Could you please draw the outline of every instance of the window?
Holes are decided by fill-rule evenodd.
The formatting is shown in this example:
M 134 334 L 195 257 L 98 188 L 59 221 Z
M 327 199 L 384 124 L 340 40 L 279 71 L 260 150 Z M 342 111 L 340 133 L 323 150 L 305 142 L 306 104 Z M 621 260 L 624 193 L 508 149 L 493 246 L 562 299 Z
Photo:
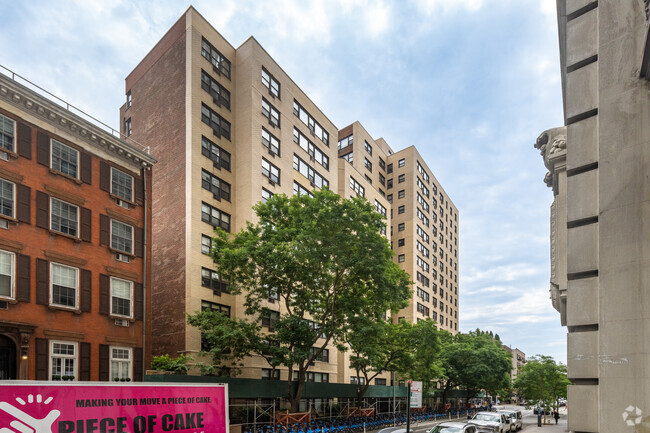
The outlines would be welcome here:
M 5 116 L 0 114 L 0 148 L 11 152 L 15 152 L 15 121 Z
M 57 306 L 71 308 L 77 308 L 78 302 L 78 269 L 60 264 L 51 263 L 51 271 L 50 304 Z
M 203 202 L 202 204 L 201 215 L 202 221 L 207 223 L 215 227 L 219 227 L 228 232 L 230 232 L 230 215 L 210 205 Z
M 121 171 L 114 167 L 111 167 L 111 194 L 128 201 L 133 201 L 133 176 L 127 174 Z
M 213 242 L 212 238 L 203 234 L 202 233 L 201 240 L 201 253 L 209 256 L 213 247 Z
M 263 84 L 269 91 L 269 93 L 272 97 L 280 99 L 280 83 L 276 80 L 274 76 L 269 73 L 264 67 L 262 67 L 261 74 L 261 79 Z
M 393 186 L 393 180 L 392 178 L 387 180 L 386 185 L 387 189 L 391 189 Z
M 220 312 L 230 318 L 231 312 L 231 308 L 228 306 L 208 301 L 202 300 L 201 305 L 201 311 L 209 311 Z
M 340 157 L 350 163 L 354 162 L 353 161 L 353 152 L 350 152 L 346 154 L 342 156 Z
M 231 124 L 216 112 L 208 107 L 208 106 L 202 103 L 201 114 L 201 118 L 202 122 L 211 127 L 215 136 L 219 137 L 223 137 L 230 141 L 231 139 Z
M 262 143 L 268 150 L 271 155 L 280 156 L 280 142 L 277 137 L 276 137 L 263 127 L 262 129 Z
M 263 368 L 261 370 L 261 379 L 264 380 L 280 380 L 280 370 L 275 369 Z
M 400 232 L 405 230 L 405 223 L 399 223 L 398 226 L 398 231 Z
M 370 177 L 369 176 L 364 174 L 364 177 L 367 182 L 372 185 L 372 181 Z
M 222 292 L 228 293 L 228 283 L 222 280 L 218 275 L 216 271 L 202 267 L 201 272 L 201 286 L 212 290 L 214 294 L 220 296 Z
M 79 208 L 76 206 L 52 197 L 51 200 L 51 230 L 75 237 L 78 237 L 78 218 Z
M 422 239 L 425 243 L 429 243 L 429 235 L 418 225 L 417 224 L 416 232 Z M 434 247 L 434 251 L 435 253 L 435 249 Z
M 294 181 L 293 187 L 293 191 L 294 195 L 305 195 L 305 194 L 311 197 L 313 196 L 311 192 L 306 188 L 299 184 L 298 182 Z
M 126 94 L 126 108 L 127 108 L 131 107 L 132 103 L 132 95 L 130 89 Z
M 274 194 L 264 188 L 262 188 L 262 202 L 265 203 L 271 198 Z
M 53 139 L 51 141 L 51 167 L 52 169 L 70 177 L 77 178 L 79 173 L 78 167 L 79 165 L 79 152 L 76 150 Z
M 372 155 L 372 147 L 368 142 L 364 140 L 364 147 L 366 151 L 369 155 Z
M 329 373 L 311 372 L 307 371 L 309 372 L 306 372 L 306 381 L 308 382 L 327 383 L 329 382 Z M 294 371 L 293 379 L 295 382 L 298 378 L 298 372 Z
M 387 173 L 389 174 L 393 172 L 393 164 L 391 163 L 392 164 L 388 164 L 387 169 Z
M 231 74 L 231 65 L 230 61 L 226 58 L 203 37 L 202 44 L 201 55 L 205 58 L 212 63 L 214 72 L 225 75 L 230 80 Z
M 202 154 L 213 162 L 213 167 L 219 169 L 223 168 L 229 171 L 231 170 L 231 154 L 210 140 L 203 136 L 202 137 Z
M 269 329 L 269 331 L 273 331 L 275 322 L 277 320 L 281 317 L 280 316 L 279 312 L 275 311 L 268 311 L 262 316 L 261 321 L 261 326 Z
M 110 373 L 109 377 L 113 380 L 120 379 L 132 379 L 131 371 L 132 359 L 132 349 L 127 347 L 116 347 L 110 346 Z
M 230 202 L 231 196 L 231 186 L 229 183 L 225 182 L 218 177 L 209 172 L 202 168 L 202 188 L 207 190 L 213 193 L 213 197 L 217 200 L 224 199 Z
M 364 385 L 365 383 L 365 377 L 353 376 L 351 376 L 350 379 L 350 383 L 355 385 L 357 384 Z
M 416 165 L 418 173 L 420 173 L 427 184 L 428 184 L 430 179 L 428 174 L 426 171 L 419 162 L 420 161 L 416 161 Z M 437 191 L 437 188 L 434 184 L 434 193 L 438 192 Z
M 263 176 L 267 177 L 272 184 L 280 184 L 280 169 L 274 165 L 264 158 L 262 158 L 262 172 Z
M 422 314 L 428 317 L 430 313 L 430 312 L 429 308 L 423 305 L 418 302 L 417 305 L 417 311 Z
M 398 176 L 398 183 L 401 183 L 405 182 L 405 174 L 402 174 Z
M 352 177 L 350 177 L 350 188 L 354 191 L 355 191 L 357 195 L 361 197 L 365 197 L 365 188 Z
M 417 249 L 423 256 L 428 257 L 429 257 L 429 249 L 424 246 L 423 244 L 418 241 L 416 241 L 417 245 Z
M 400 205 L 398 208 L 398 214 L 402 214 L 405 213 L 405 205 Z
M 416 212 L 417 216 L 422 222 L 425 226 L 429 227 L 429 220 L 427 216 L 418 208 L 417 208 Z
M 129 225 L 113 219 L 111 221 L 111 248 L 129 254 L 133 254 L 133 227 Z
M 404 247 L 405 245 L 405 240 L 406 239 L 402 238 L 398 240 L 398 247 Z
M 296 128 L 294 126 L 294 142 L 296 143 L 304 150 L 310 155 L 311 159 L 317 162 L 326 169 L 329 169 L 329 157 L 324 154 L 321 150 Z
M 417 296 L 424 300 L 424 301 L 429 302 L 430 297 L 429 294 L 429 293 L 418 287 L 417 288 Z
M 380 184 L 385 186 L 385 178 L 380 172 L 379 174 L 379 180 Z
M 315 119 L 294 99 L 293 108 L 293 113 L 306 125 L 307 125 L 312 135 L 316 135 L 323 143 L 329 146 L 329 135 Z
M 201 86 L 203 90 L 204 90 L 213 97 L 213 101 L 216 105 L 225 107 L 230 111 L 231 97 L 230 92 L 206 72 L 203 69 L 201 72 Z
M 124 134 L 127 138 L 128 137 L 132 134 L 132 122 L 130 117 L 124 119 Z
M 111 302 L 111 315 L 117 316 L 121 316 L 129 318 L 133 317 L 132 311 L 133 299 L 133 282 L 113 277 L 110 278 Z
M 353 135 L 351 135 L 349 136 L 344 138 L 338 141 L 338 150 L 340 150 L 353 144 Z
M 389 194 L 385 197 L 387 197 L 387 201 L 390 203 L 394 202 L 393 201 L 393 195 L 391 194 Z
M 50 380 L 71 379 L 75 380 L 77 377 L 77 343 L 73 342 L 55 341 L 50 341 Z
M 378 159 L 379 167 L 383 170 L 387 169 L 386 168 L 386 165 L 384 160 L 380 157 Z
M 424 270 L 425 272 L 429 272 L 429 264 L 424 261 L 420 256 L 416 256 L 416 261 L 418 266 Z
M 422 206 L 425 211 L 425 212 L 429 212 L 429 205 L 420 194 L 418 191 L 417 196 L 417 202 Z
M 398 193 L 398 198 L 400 199 L 405 198 L 405 190 L 400 190 Z
M 269 120 L 269 124 L 274 127 L 280 127 L 280 115 L 279 111 L 264 98 L 262 98 L 262 114 Z
M 400 168 L 405 166 L 405 159 L 403 158 L 398 161 L 398 167 Z
M 15 184 L 0 178 L 0 215 L 5 216 L 11 218 L 15 218 Z
M 364 164 L 365 168 L 372 172 L 372 163 L 366 158 L 364 158 Z
M 385 217 L 387 216 L 387 211 L 385 207 L 380 203 L 376 200 L 375 199 L 375 203 L 376 211 L 380 214 Z
M 11 252 L 0 250 L 0 298 L 6 298 L 13 299 L 14 297 L 15 264 L 15 254 Z
M 315 361 L 324 362 L 329 362 L 329 349 L 323 349 L 321 353 L 315 359 Z M 312 356 L 320 350 L 320 348 L 318 347 L 312 347 L 310 350 L 310 356 Z
M 329 181 L 323 177 L 308 164 L 294 153 L 293 164 L 293 168 L 299 172 L 309 180 L 314 186 L 321 188 L 324 186 L 329 186 Z
M 405 260 L 405 256 L 404 254 L 400 254 L 399 256 L 398 254 L 398 263 L 403 263 Z
M 429 278 L 425 276 L 418 271 L 417 270 L 417 275 L 416 277 L 417 281 L 421 283 L 423 286 L 428 287 L 429 287 L 430 283 Z

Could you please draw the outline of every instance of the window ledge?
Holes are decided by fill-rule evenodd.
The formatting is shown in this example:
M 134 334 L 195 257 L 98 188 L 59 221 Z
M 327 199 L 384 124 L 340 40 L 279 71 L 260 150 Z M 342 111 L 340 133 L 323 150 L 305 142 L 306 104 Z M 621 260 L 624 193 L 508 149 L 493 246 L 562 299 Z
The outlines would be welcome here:
M 137 207 L 138 205 L 133 201 L 129 199 L 124 199 L 126 198 L 121 197 L 109 192 L 109 196 L 114 200 L 120 200 L 124 202 L 133 207 Z M 129 210 L 131 209 L 126 209 Z
M 48 304 L 47 308 L 49 309 L 47 310 L 57 311 L 55 310 L 61 311 L 65 311 L 73 313 L 77 315 L 79 315 L 83 312 L 78 308 L 61 306 L 52 304 Z
M 133 317 L 117 315 L 115 314 L 109 314 L 109 318 L 112 320 L 117 320 L 115 319 L 124 320 L 130 321 L 128 322 L 132 324 L 136 323 L 136 321 Z
M 76 243 L 81 243 L 82 239 L 78 237 L 73 236 L 63 233 L 50 229 L 48 229 L 49 233 L 52 235 L 60 236 L 71 240 L 75 242 Z
M 14 224 L 18 224 L 20 222 L 16 219 L 15 218 L 0 214 L 0 219 L 2 219 Z
M 51 168 L 49 168 L 49 170 L 50 174 L 62 177 L 72 181 L 78 185 L 81 185 L 83 182 L 79 179 L 78 178 L 72 177 L 61 172 L 55 170 Z
M 15 299 L 16 298 L 8 297 L 4 297 L 0 296 L 0 302 L 6 302 L 13 305 L 13 304 L 17 304 L 20 302 Z
M 118 250 L 111 247 L 108 247 L 109 251 L 114 254 L 120 254 L 128 257 L 131 259 L 136 259 L 137 257 L 132 253 L 130 253 Z

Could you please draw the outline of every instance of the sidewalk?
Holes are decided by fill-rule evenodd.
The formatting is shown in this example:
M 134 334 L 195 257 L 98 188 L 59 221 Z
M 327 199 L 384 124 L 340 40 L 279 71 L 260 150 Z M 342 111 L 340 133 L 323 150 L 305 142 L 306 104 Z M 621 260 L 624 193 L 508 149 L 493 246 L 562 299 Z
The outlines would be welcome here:
M 561 410 L 560 413 L 560 417 L 559 421 L 557 425 L 555 424 L 555 420 L 547 416 L 547 420 L 551 420 L 553 424 L 543 424 L 542 427 L 538 427 L 537 423 L 530 425 L 526 426 L 522 431 L 522 433 L 561 433 L 568 432 L 567 421 L 567 416 L 565 411 Z

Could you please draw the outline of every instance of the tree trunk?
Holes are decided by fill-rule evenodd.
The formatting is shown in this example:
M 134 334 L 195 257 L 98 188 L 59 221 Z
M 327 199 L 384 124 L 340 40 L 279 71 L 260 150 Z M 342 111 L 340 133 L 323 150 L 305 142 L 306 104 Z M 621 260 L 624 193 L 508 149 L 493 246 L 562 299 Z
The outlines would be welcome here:
M 306 372 L 304 368 L 300 367 L 298 371 L 298 378 L 297 385 L 294 392 L 293 386 L 291 389 L 290 398 L 291 408 L 291 412 L 295 413 L 299 411 L 299 406 L 303 391 L 304 388 Z

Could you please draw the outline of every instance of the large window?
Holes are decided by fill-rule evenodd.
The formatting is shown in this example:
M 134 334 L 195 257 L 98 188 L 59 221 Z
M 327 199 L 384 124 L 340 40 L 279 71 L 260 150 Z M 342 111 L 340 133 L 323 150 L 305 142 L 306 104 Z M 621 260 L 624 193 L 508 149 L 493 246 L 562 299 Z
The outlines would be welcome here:
M 280 169 L 276 166 L 272 164 L 264 158 L 262 158 L 262 172 L 263 176 L 267 177 L 272 184 L 280 184 Z
M 264 380 L 280 380 L 280 370 L 276 369 L 262 368 L 261 371 L 261 379 Z
M 262 114 L 268 119 L 270 124 L 274 127 L 280 127 L 280 114 L 278 110 L 264 98 L 262 98 Z
M 110 346 L 110 377 L 112 380 L 121 379 L 127 379 L 132 380 L 132 349 L 127 347 L 116 347 Z
M 71 177 L 78 178 L 79 172 L 79 152 L 76 150 L 53 139 L 51 141 L 51 168 L 54 170 Z
M 63 379 L 70 380 L 77 380 L 78 376 L 77 372 L 78 368 L 77 353 L 77 343 L 73 342 L 57 341 L 50 341 L 50 380 L 59 380 Z
M 201 286 L 213 290 L 214 295 L 221 295 L 222 291 L 227 293 L 228 282 L 222 280 L 218 275 L 216 271 L 202 267 L 201 272 Z
M 0 298 L 6 298 L 13 299 L 14 297 L 15 264 L 15 253 L 0 250 Z
M 423 256 L 428 257 L 429 257 L 429 249 L 424 246 L 423 244 L 418 241 L 416 241 L 417 245 L 417 249 Z
M 353 135 L 351 135 L 349 136 L 344 138 L 338 141 L 338 150 L 340 150 L 353 144 Z
M 325 362 L 329 362 L 329 349 L 323 349 L 319 356 L 315 357 L 315 361 Z M 312 347 L 310 350 L 310 356 L 312 356 L 320 350 L 320 348 L 316 347 Z
M 51 200 L 51 230 L 75 237 L 78 237 L 79 232 L 78 228 L 79 214 L 79 207 L 52 197 Z
M 228 232 L 230 232 L 230 215 L 222 211 L 217 208 L 205 203 L 202 203 L 201 216 L 202 221 L 206 222 L 214 227 L 219 227 Z
M 370 161 L 366 158 L 364 158 L 364 164 L 365 168 L 371 172 L 372 172 L 372 165 L 371 161 Z
M 416 211 L 417 216 L 422 222 L 425 226 L 429 227 L 429 219 L 418 207 Z
M 376 211 L 386 218 L 387 215 L 387 211 L 386 209 L 379 201 L 375 200 L 375 205 Z
M 317 137 L 325 144 L 329 147 L 329 135 L 315 119 L 294 99 L 293 108 L 293 113 L 307 126 L 311 133 Z
M 213 247 L 213 241 L 211 237 L 203 234 L 201 236 L 201 253 L 209 256 Z
M 307 189 L 300 184 L 298 182 L 294 181 L 293 188 L 293 194 L 296 195 L 307 195 L 311 197 L 314 195 Z
M 225 75 L 229 80 L 231 76 L 231 64 L 229 60 L 222 54 L 211 44 L 203 37 L 202 44 L 201 55 L 212 63 L 214 72 Z
M 295 154 L 294 155 L 293 164 L 293 168 L 299 172 L 309 180 L 314 186 L 321 188 L 324 186 L 329 186 L 329 181 L 323 177 L 307 163 Z
M 216 112 L 208 107 L 208 106 L 202 103 L 201 114 L 201 121 L 211 127 L 215 136 L 219 137 L 223 137 L 230 141 L 231 139 L 231 124 Z
M 365 188 L 357 181 L 352 177 L 350 177 L 350 187 L 358 196 L 365 197 Z
M 230 104 L 231 96 L 230 92 L 207 73 L 203 69 L 201 72 L 201 87 L 213 97 L 213 102 L 219 106 L 223 106 L 229 110 L 230 110 Z
M 371 156 L 372 154 L 372 147 L 368 142 L 364 140 L 364 147 L 367 153 L 368 152 Z
M 110 280 L 111 302 L 111 315 L 121 316 L 131 318 L 132 316 L 132 307 L 133 303 L 132 299 L 133 295 L 133 282 L 113 277 Z
M 78 302 L 78 275 L 79 273 L 77 268 L 63 265 L 55 263 L 51 263 L 51 280 L 50 294 L 51 304 L 57 306 L 71 308 L 77 308 Z
M 15 184 L 0 178 L 0 215 L 5 216 L 11 218 L 15 218 Z
M 213 166 L 219 169 L 223 168 L 229 171 L 231 170 L 231 154 L 213 142 L 206 138 L 207 137 L 202 136 L 202 154 L 208 158 L 213 162 Z
M 426 302 L 428 302 L 430 298 L 430 297 L 429 293 L 418 287 L 417 288 L 417 296 L 424 300 Z
M 424 286 L 429 288 L 430 282 L 429 278 L 425 276 L 418 271 L 417 272 L 417 278 L 416 276 L 417 281 L 421 283 Z
M 416 177 L 416 182 L 418 186 L 426 197 L 429 197 L 430 193 L 429 194 L 429 190 L 425 185 L 420 178 L 421 177 Z
M 422 239 L 425 243 L 429 243 L 429 235 L 418 225 L 417 224 L 416 232 Z M 434 250 L 435 252 L 435 247 Z
M 329 169 L 329 157 L 324 154 L 321 150 L 296 128 L 294 126 L 294 142 L 298 144 L 304 150 L 309 154 L 311 158 L 317 162 L 326 169 Z
M 420 161 L 416 161 L 417 171 L 421 174 L 424 179 L 426 183 L 429 183 L 429 179 L 430 179 L 428 174 L 426 171 L 419 162 Z M 434 184 L 434 193 L 436 193 L 437 192 L 437 188 Z
M 111 167 L 111 193 L 116 196 L 125 200 L 133 202 L 133 176 L 127 174 L 119 170 L 114 167 Z
M 329 373 L 313 372 L 309 372 L 309 371 L 305 373 L 306 377 L 305 378 L 307 382 L 328 383 L 329 381 Z M 293 379 L 294 381 L 298 380 L 298 372 L 294 371 L 293 375 Z
M 280 83 L 276 80 L 274 76 L 269 73 L 264 67 L 262 67 L 261 74 L 261 79 L 264 86 L 269 90 L 269 94 L 273 97 L 280 99 Z
M 218 177 L 209 172 L 202 168 L 202 188 L 207 190 L 213 193 L 213 197 L 217 200 L 226 199 L 224 200 L 231 201 L 231 185 Z
M 273 331 L 274 329 L 274 325 L 276 320 L 278 320 L 280 316 L 279 312 L 275 311 L 267 311 L 261 318 L 261 326 L 269 329 L 269 331 Z
M 430 309 L 427 307 L 419 303 L 417 303 L 417 311 L 426 316 L 429 316 L 430 312 Z
M 113 219 L 111 221 L 111 248 L 129 254 L 133 254 L 133 227 L 129 225 Z
M 268 149 L 270 154 L 278 156 L 280 155 L 280 140 L 264 128 L 262 128 L 262 144 Z
M 7 150 L 11 152 L 15 152 L 15 121 L 3 115 L 0 115 L 0 149 Z

